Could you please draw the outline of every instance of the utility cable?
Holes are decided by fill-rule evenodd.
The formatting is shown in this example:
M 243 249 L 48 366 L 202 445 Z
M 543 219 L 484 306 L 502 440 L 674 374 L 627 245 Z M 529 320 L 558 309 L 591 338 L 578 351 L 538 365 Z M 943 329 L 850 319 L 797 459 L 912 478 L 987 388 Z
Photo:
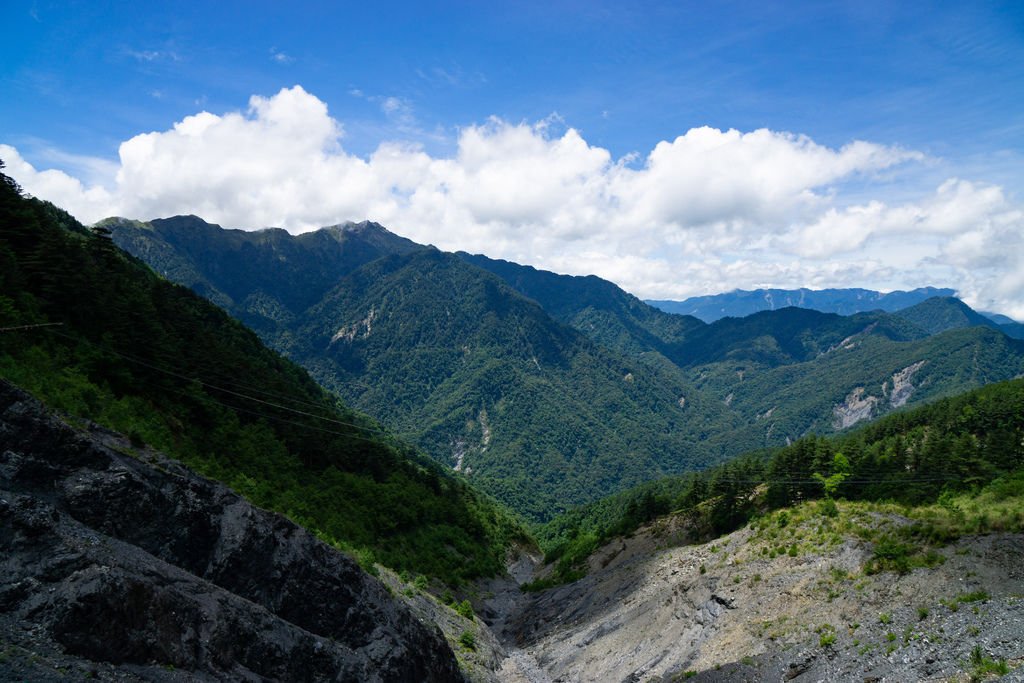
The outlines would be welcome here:
M 83 338 L 51 331 L 54 334 L 75 341 L 83 341 L 87 344 L 101 350 L 117 356 L 128 361 L 186 382 L 195 382 L 204 387 L 243 398 L 254 402 L 338 425 L 350 427 L 379 435 L 391 437 L 395 435 L 382 429 L 361 425 L 320 415 L 264 400 L 263 399 L 216 385 L 194 376 L 185 375 L 156 365 Z M 299 405 L 317 406 L 313 403 L 296 399 L 288 399 Z M 234 407 L 225 403 L 217 402 L 227 407 Z

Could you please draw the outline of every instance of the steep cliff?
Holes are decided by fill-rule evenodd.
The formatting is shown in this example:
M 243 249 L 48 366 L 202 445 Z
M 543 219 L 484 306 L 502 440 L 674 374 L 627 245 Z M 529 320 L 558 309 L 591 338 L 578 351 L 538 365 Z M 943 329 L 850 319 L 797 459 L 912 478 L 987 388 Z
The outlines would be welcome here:
M 436 627 L 424 625 L 351 560 L 284 518 L 255 508 L 227 489 L 152 451 L 134 451 L 123 437 L 94 427 L 74 428 L 46 411 L 36 400 L 4 381 L 0 384 L 0 679 L 45 681 L 86 676 L 106 680 L 213 680 L 458 681 L 463 679 L 452 651 Z

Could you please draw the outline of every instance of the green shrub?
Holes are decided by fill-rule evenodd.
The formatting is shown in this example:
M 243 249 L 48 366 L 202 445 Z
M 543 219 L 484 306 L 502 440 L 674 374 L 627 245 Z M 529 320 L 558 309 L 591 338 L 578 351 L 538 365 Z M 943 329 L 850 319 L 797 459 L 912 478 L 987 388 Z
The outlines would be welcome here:
M 956 599 L 961 603 L 969 603 L 989 600 L 990 596 L 986 591 L 982 590 L 960 594 Z
M 869 565 L 869 573 L 875 573 L 888 570 L 903 574 L 909 572 L 911 567 L 910 556 L 914 551 L 913 547 L 899 542 L 889 535 L 878 540 L 875 546 L 872 560 Z
M 971 651 L 970 656 L 970 662 L 973 668 L 970 677 L 972 681 L 982 681 L 990 675 L 1002 676 L 1008 674 L 1010 670 L 1006 660 L 994 660 L 986 655 L 980 645 L 976 645 Z
M 474 611 L 468 599 L 456 604 L 454 608 L 459 615 L 466 619 L 472 620 L 474 617 Z

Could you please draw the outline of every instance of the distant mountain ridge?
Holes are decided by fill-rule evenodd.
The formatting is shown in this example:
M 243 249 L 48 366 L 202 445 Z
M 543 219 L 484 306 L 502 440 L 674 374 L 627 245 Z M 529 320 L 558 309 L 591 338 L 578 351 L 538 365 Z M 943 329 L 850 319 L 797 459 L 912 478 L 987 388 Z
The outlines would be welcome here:
M 795 289 L 777 289 L 735 290 L 725 293 L 692 297 L 681 301 L 661 300 L 647 300 L 649 304 L 667 312 L 691 315 L 709 323 L 725 317 L 743 317 L 760 311 L 773 310 L 790 306 L 843 315 L 879 310 L 891 312 L 914 305 L 932 297 L 955 297 L 955 290 L 944 288 L 924 287 L 908 291 L 895 291 L 887 293 L 859 288 L 814 290 L 805 288 Z
M 935 298 L 955 298 L 955 290 L 945 288 L 923 287 L 908 291 L 898 290 L 886 293 L 873 290 L 856 288 L 815 290 L 804 288 L 788 290 L 782 289 L 735 290 L 720 294 L 691 297 L 682 301 L 664 300 L 646 300 L 647 304 L 666 312 L 692 316 L 711 324 L 725 317 L 745 317 L 761 311 L 776 310 L 786 307 L 796 307 L 849 316 L 857 313 L 876 311 L 895 312 L 904 310 Z M 975 312 L 972 308 L 971 324 L 984 325 L 989 324 L 980 318 L 986 318 L 1007 335 L 1017 339 L 1024 339 L 1024 324 L 1001 314 L 988 312 Z

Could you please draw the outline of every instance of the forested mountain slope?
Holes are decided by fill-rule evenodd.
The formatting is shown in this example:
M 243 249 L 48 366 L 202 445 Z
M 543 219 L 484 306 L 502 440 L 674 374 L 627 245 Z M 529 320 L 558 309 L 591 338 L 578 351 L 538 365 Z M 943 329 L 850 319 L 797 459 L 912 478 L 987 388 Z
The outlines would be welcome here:
M 189 219 L 174 219 L 155 228 L 127 221 L 110 222 L 116 240 L 139 255 L 173 253 L 209 283 L 226 276 L 215 263 L 238 261 L 241 239 L 265 272 L 228 277 L 216 291 L 231 293 L 227 309 L 252 324 L 266 342 L 308 367 L 319 381 L 425 448 L 431 455 L 537 521 L 565 506 L 591 500 L 654 476 L 705 466 L 748 449 L 786 444 L 812 431 L 833 432 L 898 408 L 1024 373 L 1024 346 L 984 327 L 957 329 L 933 335 L 914 322 L 881 311 L 847 316 L 790 308 L 705 324 L 695 318 L 662 313 L 601 278 L 564 276 L 482 256 L 452 255 L 413 245 L 372 224 L 334 228 L 292 237 L 280 231 L 263 231 L 248 239 Z M 297 264 L 307 263 L 318 279 L 310 291 L 289 294 Z M 191 229 L 208 251 L 197 261 L 175 243 L 188 244 Z M 271 297 L 282 314 L 258 314 L 238 301 L 266 301 Z M 316 246 L 334 243 L 340 256 Z M 280 266 L 282 276 L 277 284 L 268 282 Z
M 535 301 L 552 317 L 579 330 L 601 344 L 631 355 L 648 351 L 663 351 L 668 344 L 680 341 L 690 332 L 706 326 L 691 316 L 668 314 L 643 302 L 610 282 L 594 276 L 585 277 L 562 275 L 480 255 L 459 254 L 461 258 L 498 276 L 518 292 Z
M 989 318 L 975 311 L 955 297 L 933 297 L 912 306 L 897 311 L 895 315 L 912 323 L 932 334 L 952 329 L 977 326 L 986 327 L 1002 330 L 1002 326 Z
M 344 278 L 321 303 L 307 311 L 293 336 L 292 354 L 328 386 L 337 389 L 355 405 L 387 421 L 508 504 L 538 520 L 565 504 L 582 502 L 612 491 L 627 481 L 638 482 L 659 474 L 706 466 L 710 461 L 699 443 L 703 424 L 728 422 L 724 405 L 706 405 L 675 368 L 648 366 L 604 348 L 577 331 L 552 319 L 535 303 L 523 297 L 497 278 L 449 254 L 431 250 L 377 260 Z M 678 400 L 686 394 L 694 398 L 688 405 Z
M 301 368 L 263 346 L 256 335 L 215 306 L 186 289 L 165 280 L 115 246 L 104 229 L 86 230 L 66 213 L 49 204 L 23 197 L 12 179 L 0 175 L 0 347 L 0 374 L 40 397 L 51 406 L 129 434 L 135 442 L 154 445 L 205 474 L 225 482 L 261 507 L 282 511 L 328 540 L 396 568 L 425 573 L 450 581 L 502 572 L 506 546 L 523 533 L 494 503 L 380 428 L 376 422 L 347 408 L 321 388 Z

